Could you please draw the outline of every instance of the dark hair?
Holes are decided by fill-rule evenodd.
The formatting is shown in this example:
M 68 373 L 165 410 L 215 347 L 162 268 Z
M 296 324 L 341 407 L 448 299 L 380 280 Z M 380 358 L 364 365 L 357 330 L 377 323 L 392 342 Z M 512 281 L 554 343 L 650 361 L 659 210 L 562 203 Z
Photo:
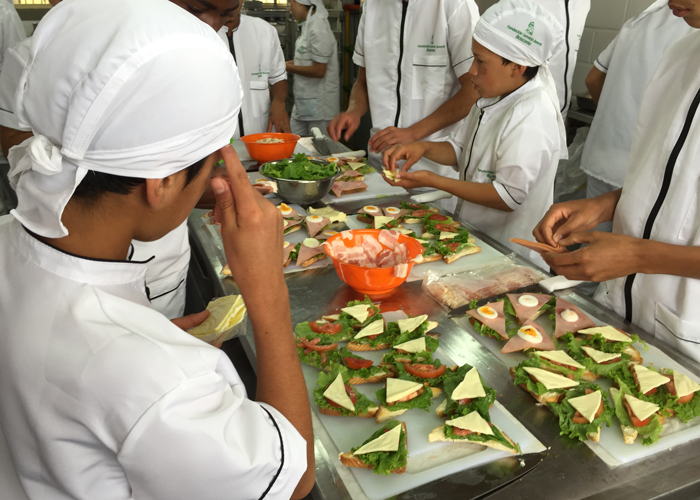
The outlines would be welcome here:
M 539 67 L 535 66 L 536 67 L 526 67 L 526 68 L 523 74 L 527 81 L 529 81 L 535 77 L 537 75 Z M 509 64 L 513 62 L 501 56 L 502 60 L 502 62 L 504 66 Z
M 90 170 L 87 174 L 76 188 L 74 196 L 88 202 L 93 203 L 97 201 L 106 193 L 113 193 L 123 195 L 127 195 L 131 193 L 133 189 L 145 183 L 146 179 L 140 178 L 120 176 Z M 186 172 L 185 187 L 191 183 L 197 176 L 204 165 L 206 157 L 186 168 Z

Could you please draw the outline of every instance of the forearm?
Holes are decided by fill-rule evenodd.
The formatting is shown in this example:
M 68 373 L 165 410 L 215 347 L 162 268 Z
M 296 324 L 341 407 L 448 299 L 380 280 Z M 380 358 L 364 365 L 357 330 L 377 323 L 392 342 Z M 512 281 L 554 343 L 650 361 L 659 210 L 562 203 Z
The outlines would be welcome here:
M 365 68 L 360 67 L 358 77 L 352 89 L 350 94 L 347 112 L 352 112 L 361 117 L 368 111 L 369 107 L 368 91 L 366 77 Z
M 586 77 L 585 82 L 586 86 L 588 89 L 592 99 L 596 104 L 598 104 L 606 78 L 606 73 L 602 72 L 598 68 L 594 66 Z
M 503 200 L 491 183 L 478 183 L 458 180 L 436 175 L 432 187 L 445 191 L 472 203 L 506 212 L 511 212 L 512 210 Z
M 280 106 L 284 107 L 288 91 L 288 84 L 286 79 L 278 82 L 270 86 L 270 90 L 271 106 Z
M 306 77 L 313 78 L 322 78 L 325 76 L 326 68 L 326 64 L 322 64 L 315 63 L 310 66 L 287 65 L 287 71 L 291 73 Z
M 638 239 L 638 251 L 636 257 L 638 262 L 639 272 L 645 274 L 660 274 L 678 276 L 696 279 L 700 279 L 700 247 L 675 245 L 652 240 Z
M 613 221 L 615 210 L 619 201 L 623 189 L 619 189 L 591 199 L 588 201 L 598 203 L 601 208 L 601 212 L 600 219 L 596 225 L 605 222 L 609 222 Z
M 420 143 L 425 146 L 425 151 L 422 157 L 443 165 L 456 166 L 457 164 L 457 157 L 454 149 L 451 143 L 447 142 L 431 142 L 425 141 Z
M 33 136 L 32 131 L 22 131 L 2 126 L 0 126 L 0 142 L 2 147 L 3 155 L 7 158 L 11 147 L 21 144 L 25 140 Z

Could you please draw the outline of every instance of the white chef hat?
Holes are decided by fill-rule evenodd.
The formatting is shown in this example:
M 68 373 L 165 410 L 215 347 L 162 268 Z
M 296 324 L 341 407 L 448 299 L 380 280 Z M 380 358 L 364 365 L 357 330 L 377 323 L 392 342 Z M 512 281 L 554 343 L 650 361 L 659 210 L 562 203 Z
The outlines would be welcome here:
M 328 18 L 329 16 L 328 12 L 322 0 L 295 0 L 300 4 L 308 6 L 315 6 L 315 12 L 313 15 L 320 18 Z
M 532 0 L 502 0 L 485 11 L 475 27 L 473 39 L 489 50 L 517 64 L 529 67 L 539 67 L 538 72 L 557 111 L 561 142 L 560 146 L 562 155 L 567 155 L 566 134 L 555 84 L 548 66 L 551 57 L 559 51 L 564 40 L 565 32 L 558 20 L 542 6 Z
M 61 222 L 62 212 L 78 184 L 90 170 L 127 177 L 162 178 L 184 169 L 227 144 L 235 131 L 242 95 L 237 69 L 229 51 L 214 30 L 178 6 L 164 0 L 74 0 L 61 3 L 47 14 L 38 26 L 32 41 L 28 63 L 22 75 L 16 97 L 16 112 L 21 124 L 31 127 L 35 136 L 10 150 L 10 180 L 18 195 L 18 208 L 11 213 L 28 229 L 44 237 L 59 238 L 69 234 Z

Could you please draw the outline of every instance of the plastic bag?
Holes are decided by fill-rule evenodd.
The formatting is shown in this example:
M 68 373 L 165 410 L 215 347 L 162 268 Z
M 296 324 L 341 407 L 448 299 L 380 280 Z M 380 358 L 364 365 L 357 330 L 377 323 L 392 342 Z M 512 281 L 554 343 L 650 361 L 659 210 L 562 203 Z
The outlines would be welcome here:
M 581 170 L 580 166 L 584 147 L 590 129 L 588 126 L 577 129 L 576 134 L 572 143 L 568 148 L 569 158 L 559 162 L 558 168 L 555 180 L 554 193 L 554 203 L 585 198 L 586 196 L 585 184 L 587 180 L 587 174 Z
M 516 264 L 512 257 L 515 253 L 492 259 L 481 265 L 451 273 L 441 273 L 431 269 L 425 274 L 422 286 L 425 291 L 446 308 L 453 309 L 466 305 L 473 300 L 479 300 L 515 290 L 535 284 L 547 277 L 544 273 L 534 269 Z

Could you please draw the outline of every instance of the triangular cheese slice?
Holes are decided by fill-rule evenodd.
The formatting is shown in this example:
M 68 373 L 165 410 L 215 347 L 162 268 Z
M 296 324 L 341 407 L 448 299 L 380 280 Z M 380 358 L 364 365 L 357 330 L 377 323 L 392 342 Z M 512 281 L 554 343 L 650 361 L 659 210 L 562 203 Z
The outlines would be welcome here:
M 383 216 L 377 216 L 375 217 L 374 218 L 374 227 L 375 229 L 379 229 L 386 224 L 395 220 L 393 217 Z
M 408 332 L 412 332 L 420 326 L 424 322 L 428 319 L 428 315 L 421 315 L 421 316 L 399 320 L 397 322 L 401 333 Z
M 574 409 L 575 409 L 590 423 L 593 421 L 602 401 L 602 395 L 600 391 L 595 391 L 593 393 L 578 397 L 569 399 L 568 401 Z
M 463 380 L 455 389 L 450 397 L 455 401 L 468 398 L 474 398 L 483 397 L 486 395 L 477 370 L 474 368 L 468 371 Z
M 606 353 L 586 346 L 582 346 L 582 348 L 587 355 L 595 362 L 599 364 L 615 359 L 621 359 L 621 353 Z
M 394 349 L 400 349 L 407 352 L 412 353 L 416 353 L 423 352 L 427 350 L 425 337 L 421 337 L 416 339 L 393 346 Z
M 388 377 L 386 385 L 386 397 L 387 403 L 395 402 L 417 391 L 424 386 L 422 383 L 418 383 L 408 380 L 389 378 Z
M 652 415 L 658 411 L 659 407 L 658 405 L 645 401 L 643 401 L 629 394 L 625 394 L 624 396 L 632 411 L 637 418 L 642 421 L 648 418 Z
M 602 335 L 606 339 L 611 341 L 624 342 L 631 342 L 631 338 L 626 334 L 621 332 L 615 328 L 611 326 L 603 326 L 601 327 L 597 327 L 580 330 L 578 332 L 579 334 L 592 335 L 598 334 Z
M 452 239 L 459 235 L 456 233 L 441 231 L 439 238 L 439 240 L 443 240 Z
M 466 415 L 446 422 L 446 425 L 457 427 L 461 429 L 488 435 L 494 435 L 489 425 L 478 412 L 474 411 Z
M 634 365 L 633 368 L 636 374 L 640 392 L 644 394 L 655 388 L 665 384 L 670 381 L 669 377 L 660 374 L 646 367 L 639 365 Z
M 569 366 L 572 366 L 578 369 L 585 369 L 585 367 L 579 363 L 569 356 L 566 352 L 561 350 L 555 351 L 536 351 L 535 354 L 540 357 L 562 364 Z
M 323 393 L 324 397 L 345 408 L 355 412 L 355 407 L 346 391 L 341 373 L 336 378 Z
M 353 454 L 358 455 L 384 451 L 385 452 L 393 452 L 398 451 L 399 447 L 402 425 L 399 424 L 389 431 L 383 434 L 379 437 L 356 450 Z
M 354 306 L 343 308 L 342 311 L 354 318 L 361 323 L 365 321 L 369 315 L 369 306 L 366 304 L 360 304 Z
M 347 164 L 351 169 L 356 170 L 363 167 L 365 164 L 361 162 L 347 162 Z
M 533 375 L 538 381 L 544 385 L 547 390 L 572 388 L 579 385 L 579 382 L 570 379 L 562 375 L 556 374 L 546 370 L 532 367 L 522 367 L 529 374 Z
M 402 234 L 409 234 L 413 232 L 412 230 L 403 228 L 395 228 L 392 230 L 394 230 Z
M 354 338 L 355 340 L 374 335 L 378 335 L 384 332 L 384 320 L 378 320 L 372 322 L 367 326 L 361 330 Z
M 423 245 L 424 244 L 428 244 L 429 242 L 428 240 L 417 238 L 414 239 Z
M 683 397 L 700 390 L 700 385 L 685 375 L 674 370 L 673 374 L 674 382 L 678 398 Z

